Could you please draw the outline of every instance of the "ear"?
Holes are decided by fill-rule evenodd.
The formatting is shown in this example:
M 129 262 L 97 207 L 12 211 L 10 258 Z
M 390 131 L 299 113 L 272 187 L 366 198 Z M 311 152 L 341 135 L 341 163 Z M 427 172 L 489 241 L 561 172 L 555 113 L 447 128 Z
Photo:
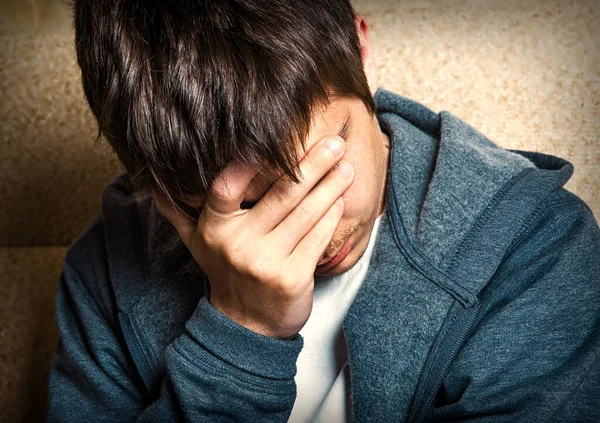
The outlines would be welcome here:
M 355 14 L 355 23 L 357 34 L 359 38 L 364 71 L 367 78 L 368 84 L 372 95 L 374 95 L 378 87 L 377 69 L 374 55 L 372 50 L 370 38 L 369 26 L 365 19 L 360 14 Z

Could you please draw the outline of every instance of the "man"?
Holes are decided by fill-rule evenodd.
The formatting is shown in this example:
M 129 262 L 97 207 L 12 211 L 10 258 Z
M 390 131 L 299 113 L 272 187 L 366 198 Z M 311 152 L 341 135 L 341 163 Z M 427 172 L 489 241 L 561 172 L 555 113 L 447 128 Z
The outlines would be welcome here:
M 86 96 L 104 134 L 129 172 L 110 184 L 104 194 L 102 212 L 68 251 L 57 295 L 57 317 L 61 339 L 51 370 L 49 421 L 434 421 L 471 419 L 479 421 L 594 421 L 600 418 L 595 402 L 600 392 L 600 231 L 588 206 L 562 187 L 574 170 L 567 161 L 538 153 L 506 151 L 448 112 L 436 113 L 415 102 L 378 87 L 367 25 L 346 0 L 105 2 L 80 0 L 74 4 L 77 55 Z

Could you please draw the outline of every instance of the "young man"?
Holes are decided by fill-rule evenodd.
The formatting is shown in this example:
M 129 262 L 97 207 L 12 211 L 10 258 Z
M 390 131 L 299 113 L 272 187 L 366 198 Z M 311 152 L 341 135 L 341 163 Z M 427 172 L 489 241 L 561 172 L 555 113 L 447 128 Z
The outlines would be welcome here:
M 407 421 L 411 422 L 471 419 L 478 421 L 594 421 L 600 418 L 596 402 L 600 392 L 600 231 L 588 206 L 562 187 L 574 171 L 571 163 L 539 153 L 506 151 L 448 112 L 436 113 L 411 100 L 378 87 L 367 25 L 346 0 L 106 1 L 77 0 L 74 5 L 77 54 L 86 97 L 104 135 L 129 171 L 106 187 L 101 214 L 69 249 L 57 295 L 57 317 L 61 339 L 51 370 L 49 421 Z

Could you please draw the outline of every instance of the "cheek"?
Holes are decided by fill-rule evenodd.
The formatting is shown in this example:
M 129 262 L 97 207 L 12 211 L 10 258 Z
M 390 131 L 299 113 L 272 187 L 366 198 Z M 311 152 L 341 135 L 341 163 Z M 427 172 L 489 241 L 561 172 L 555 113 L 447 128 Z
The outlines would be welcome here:
M 342 196 L 345 203 L 344 216 L 360 219 L 364 215 L 371 214 L 373 205 L 376 203 L 377 190 L 373 187 L 377 187 L 373 176 L 366 173 L 364 168 L 358 168 L 355 164 L 355 174 L 354 179 Z
M 342 196 L 344 200 L 344 212 L 343 216 L 346 218 L 355 217 L 360 214 L 361 204 L 364 200 L 362 198 L 361 193 L 355 180 L 345 192 Z

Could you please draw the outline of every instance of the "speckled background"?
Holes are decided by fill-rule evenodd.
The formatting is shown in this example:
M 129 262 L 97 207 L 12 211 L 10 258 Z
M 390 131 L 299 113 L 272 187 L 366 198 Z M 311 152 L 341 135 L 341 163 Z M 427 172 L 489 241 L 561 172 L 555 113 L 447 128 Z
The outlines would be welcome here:
M 43 419 L 46 401 L 47 371 L 56 340 L 52 300 L 66 248 L 99 210 L 101 189 L 122 169 L 104 144 L 94 145 L 96 127 L 84 101 L 73 51 L 73 34 L 66 0 L 1 0 L 0 7 L 0 223 L 0 295 L 4 300 L 0 308 L 0 421 L 34 421 Z M 421 102 L 436 111 L 449 110 L 504 147 L 544 152 L 565 158 L 575 164 L 575 174 L 566 186 L 589 204 L 596 216 L 600 216 L 600 8 L 597 0 L 438 0 L 432 1 L 356 0 L 353 5 L 369 21 L 381 86 Z

